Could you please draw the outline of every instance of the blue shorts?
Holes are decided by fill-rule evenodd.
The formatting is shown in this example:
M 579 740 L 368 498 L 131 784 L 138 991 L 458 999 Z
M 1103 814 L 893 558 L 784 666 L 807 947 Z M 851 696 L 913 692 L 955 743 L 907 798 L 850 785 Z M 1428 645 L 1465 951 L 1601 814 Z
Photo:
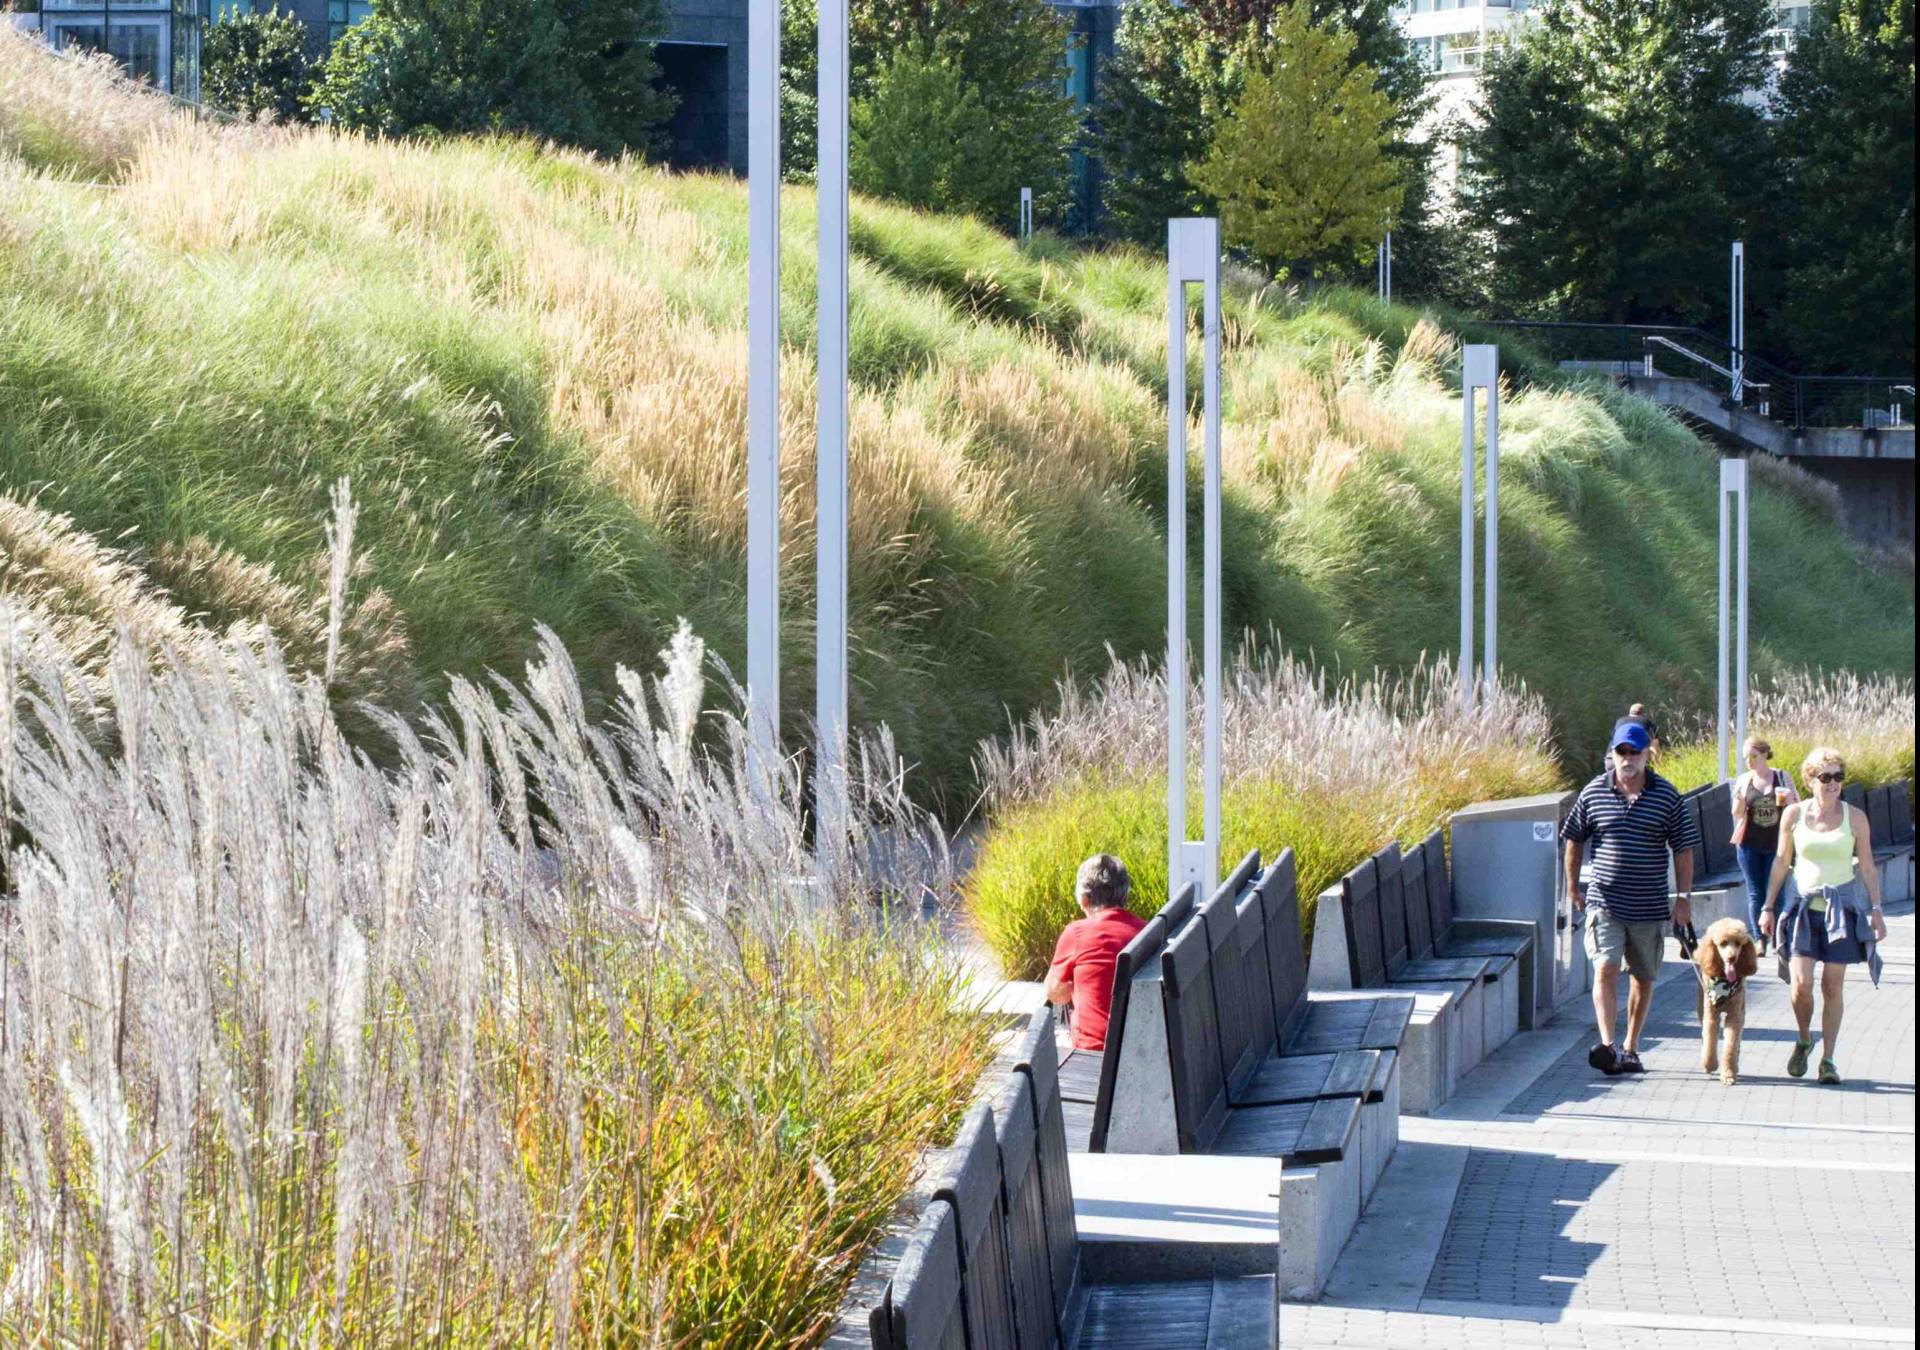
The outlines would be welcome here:
M 1860 963 L 1866 960 L 1866 948 L 1873 938 L 1866 916 L 1854 908 L 1847 910 L 1841 932 L 1829 933 L 1829 912 L 1810 908 L 1808 897 L 1796 890 L 1783 906 L 1777 935 L 1781 948 L 1791 957 L 1806 957 L 1820 963 L 1843 965 Z M 1836 887 L 1822 889 L 1812 894 L 1825 898 L 1829 906 L 1841 903 L 1843 898 L 1858 904 L 1861 882 L 1856 878 Z

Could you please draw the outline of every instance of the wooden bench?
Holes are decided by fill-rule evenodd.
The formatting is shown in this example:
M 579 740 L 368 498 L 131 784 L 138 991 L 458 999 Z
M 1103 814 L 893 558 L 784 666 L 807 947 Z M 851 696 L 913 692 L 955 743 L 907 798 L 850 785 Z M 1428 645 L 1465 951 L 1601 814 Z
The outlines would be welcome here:
M 1415 999 L 1401 1063 L 1403 1110 L 1417 1115 L 1430 1112 L 1450 1098 L 1461 1076 L 1478 1063 L 1485 1048 L 1484 996 L 1478 979 L 1389 979 L 1377 860 L 1370 856 L 1319 897 L 1310 975 L 1314 991 L 1392 991 Z
M 1151 1345 L 1169 1350 L 1270 1350 L 1278 1345 L 1277 1285 L 1274 1273 L 1193 1275 L 1178 1278 L 1125 1280 L 1102 1275 L 1079 1231 L 1048 1015 L 1036 1016 L 1010 1080 L 993 1107 L 981 1105 L 968 1115 L 948 1156 L 950 1160 L 885 1290 L 867 1316 L 873 1350 L 1090 1350 Z
M 1232 924 L 1225 924 L 1225 941 L 1216 946 L 1205 921 L 1190 925 L 1168 944 L 1162 964 L 1176 1127 L 1182 1152 L 1220 1152 L 1280 1157 L 1284 1164 L 1340 1163 L 1356 1151 L 1359 1110 L 1381 1068 L 1378 1050 L 1351 1050 L 1344 1066 L 1336 1053 L 1287 1060 L 1271 1053 L 1277 1038 L 1270 1018 L 1262 1029 L 1231 1010 L 1255 1011 Z M 1222 907 L 1233 911 L 1232 897 L 1224 895 Z M 1228 1062 L 1235 1062 L 1234 1079 L 1228 1077 Z
M 1913 896 L 1914 827 L 1907 783 L 1902 781 L 1868 790 L 1865 794 L 1865 807 L 1872 836 L 1874 858 L 1880 869 L 1884 899 L 1909 901 Z
M 1695 851 L 1694 892 L 1737 890 L 1744 898 L 1745 878 L 1740 869 L 1732 836 L 1734 825 L 1731 810 L 1731 786 L 1727 783 L 1707 785 L 1683 797 L 1694 815 L 1701 843 Z
M 1223 966 L 1224 979 L 1216 983 L 1216 996 L 1226 1007 L 1243 998 L 1254 1016 L 1222 1050 L 1230 1100 L 1239 1105 L 1275 1104 L 1353 1095 L 1360 1098 L 1361 1204 L 1367 1204 L 1399 1140 L 1399 1050 L 1412 1009 L 1410 998 L 1377 998 L 1364 1005 L 1307 998 L 1292 853 L 1285 851 L 1235 903 L 1232 944 L 1238 955 L 1238 972 Z M 1280 916 L 1282 942 L 1269 932 L 1269 914 Z M 1350 1020 L 1356 1011 L 1367 1014 L 1364 1022 Z
M 1498 1000 L 1502 1021 L 1491 1044 L 1498 1046 L 1521 1030 L 1534 1028 L 1536 1003 L 1536 945 L 1543 940 L 1533 923 L 1521 920 L 1461 919 L 1456 913 L 1444 835 L 1437 829 L 1404 857 L 1401 872 L 1406 898 L 1406 916 L 1410 949 L 1415 955 L 1430 954 L 1441 957 L 1478 957 L 1494 962 L 1511 958 L 1513 987 Z M 1509 978 L 1506 968 L 1497 966 L 1493 972 L 1498 979 Z
M 1250 853 L 1203 906 L 1182 901 L 1154 916 L 1120 954 L 1104 1052 L 1071 1051 L 1062 1074 L 1068 1148 L 1089 1154 L 1184 1154 L 1293 1160 L 1281 1186 L 1282 1280 L 1302 1297 L 1315 1297 L 1398 1141 L 1399 1052 L 1412 1011 L 1411 999 L 1375 993 L 1358 1000 L 1309 997 L 1291 852 L 1261 873 L 1258 853 Z M 1230 1083 L 1233 1107 L 1264 1110 L 1256 1135 L 1249 1115 L 1222 1139 L 1198 1126 L 1196 1085 Z M 1335 1114 L 1354 1118 L 1333 1149 L 1318 1133 Z M 1325 1100 L 1337 1104 L 1315 1118 L 1315 1107 Z

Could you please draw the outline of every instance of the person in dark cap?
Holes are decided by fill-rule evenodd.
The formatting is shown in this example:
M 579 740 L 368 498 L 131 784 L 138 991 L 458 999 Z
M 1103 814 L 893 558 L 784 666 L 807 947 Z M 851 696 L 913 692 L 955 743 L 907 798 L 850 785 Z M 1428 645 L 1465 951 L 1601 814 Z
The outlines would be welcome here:
M 1631 716 L 1616 723 L 1611 738 L 1611 766 L 1583 787 L 1562 827 L 1566 881 L 1576 911 L 1583 912 L 1586 948 L 1593 967 L 1593 996 L 1599 1039 L 1588 1055 L 1591 1065 L 1608 1074 L 1644 1072 L 1637 1049 L 1662 961 L 1664 941 L 1669 925 L 1690 923 L 1693 858 L 1700 836 L 1675 786 L 1647 765 L 1654 740 L 1644 720 Z M 1615 1043 L 1619 974 L 1623 963 L 1630 977 L 1626 1032 L 1617 1049 Z M 1580 882 L 1583 851 L 1592 843 L 1592 866 L 1587 884 Z M 1668 886 L 1668 857 L 1679 895 L 1671 896 Z

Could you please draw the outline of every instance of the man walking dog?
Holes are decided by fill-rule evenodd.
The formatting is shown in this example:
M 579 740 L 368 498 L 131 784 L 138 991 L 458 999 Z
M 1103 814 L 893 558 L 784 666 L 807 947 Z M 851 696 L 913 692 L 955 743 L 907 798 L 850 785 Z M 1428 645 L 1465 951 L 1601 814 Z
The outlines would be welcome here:
M 1600 1041 L 1589 1052 L 1589 1063 L 1608 1074 L 1645 1072 L 1638 1054 L 1639 1038 L 1649 1010 L 1669 924 L 1689 924 L 1694 850 L 1700 838 L 1676 788 L 1647 765 L 1651 741 L 1647 726 L 1637 719 L 1624 719 L 1612 730 L 1612 766 L 1583 787 L 1561 830 L 1567 886 L 1576 910 L 1584 913 L 1585 943 L 1594 970 L 1593 999 Z M 1615 1032 L 1620 968 L 1624 963 L 1630 978 L 1625 1036 L 1616 1049 Z M 1580 884 L 1583 848 L 1590 840 L 1594 848 L 1589 884 Z M 1678 896 L 1669 901 L 1667 865 L 1670 853 Z

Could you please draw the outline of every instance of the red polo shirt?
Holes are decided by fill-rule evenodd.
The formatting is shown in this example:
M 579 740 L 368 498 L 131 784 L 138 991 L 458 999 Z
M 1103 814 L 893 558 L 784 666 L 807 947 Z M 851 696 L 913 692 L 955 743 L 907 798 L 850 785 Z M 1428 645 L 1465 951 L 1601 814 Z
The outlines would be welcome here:
M 1130 939 L 1145 926 L 1145 921 L 1122 907 L 1113 907 L 1067 924 L 1058 941 L 1048 976 L 1072 982 L 1072 1041 L 1077 1049 L 1102 1050 L 1109 1020 L 1117 956 Z

